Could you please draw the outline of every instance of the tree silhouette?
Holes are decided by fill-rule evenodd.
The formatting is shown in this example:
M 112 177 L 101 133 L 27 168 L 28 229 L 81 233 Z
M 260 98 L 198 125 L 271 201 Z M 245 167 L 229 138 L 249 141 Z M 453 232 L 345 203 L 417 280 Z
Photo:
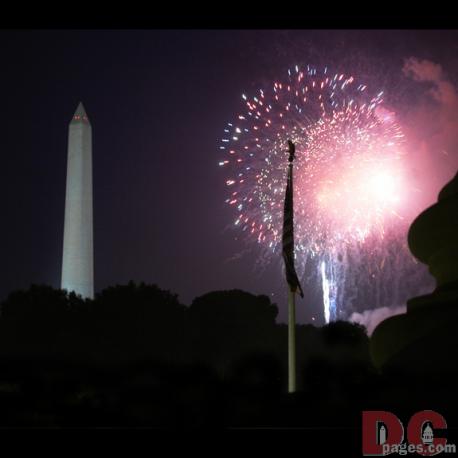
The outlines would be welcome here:
M 32 285 L 28 290 L 11 293 L 1 305 L 0 328 L 0 425 L 43 426 L 160 426 L 271 425 L 306 424 L 312 412 L 327 421 L 339 401 L 348 407 L 370 382 L 371 372 L 367 334 L 362 326 L 344 322 L 332 323 L 322 328 L 306 325 L 297 326 L 297 365 L 303 369 L 297 385 L 307 397 L 302 405 L 300 395 L 286 402 L 287 346 L 287 325 L 275 323 L 279 308 L 267 297 L 237 290 L 211 292 L 197 298 L 187 307 L 179 302 L 177 295 L 156 286 L 131 283 L 107 288 L 97 294 L 94 300 L 84 300 L 74 294 L 44 286 Z M 321 399 L 326 399 L 327 407 L 323 407 Z
M 170 363 L 185 362 L 187 357 L 184 351 L 186 349 L 185 308 L 178 300 L 177 296 L 154 285 L 139 284 L 131 283 L 108 288 L 97 295 L 91 308 L 86 311 L 85 319 L 89 324 L 89 333 L 94 356 L 100 361 L 125 362 L 130 362 L 148 359 L 165 361 Z
M 238 290 L 229 290 L 209 293 L 195 299 L 188 310 L 188 324 L 190 331 L 190 339 L 195 360 L 209 364 L 216 368 L 221 375 L 225 374 L 234 362 L 247 355 L 262 353 L 275 353 L 277 340 L 275 319 L 278 313 L 277 305 L 271 303 L 267 296 L 257 296 Z
M 73 294 L 68 295 L 65 291 L 54 289 L 50 286 L 38 285 L 32 285 L 27 291 L 13 291 L 1 305 L 0 334 L 0 355 L 9 356 L 32 357 L 30 356 L 64 357 L 68 348 L 68 331 L 70 324 L 71 311 L 78 308 L 84 301 Z

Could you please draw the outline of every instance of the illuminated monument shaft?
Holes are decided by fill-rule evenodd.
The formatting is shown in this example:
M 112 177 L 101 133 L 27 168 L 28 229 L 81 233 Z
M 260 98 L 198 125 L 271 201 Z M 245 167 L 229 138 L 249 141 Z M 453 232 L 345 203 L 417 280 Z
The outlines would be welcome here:
M 63 252 L 62 275 L 61 288 L 74 292 L 88 298 L 93 298 L 94 294 L 93 267 L 93 214 L 92 191 L 92 133 L 90 124 L 82 103 L 80 102 L 69 126 L 67 172 Z

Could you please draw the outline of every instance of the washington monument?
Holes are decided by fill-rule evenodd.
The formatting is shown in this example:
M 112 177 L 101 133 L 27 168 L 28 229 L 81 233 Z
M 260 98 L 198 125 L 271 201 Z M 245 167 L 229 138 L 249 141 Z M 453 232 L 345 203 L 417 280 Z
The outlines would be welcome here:
M 94 294 L 93 265 L 93 213 L 92 190 L 92 137 L 91 126 L 82 103 L 80 102 L 69 125 L 67 171 L 64 231 L 63 253 L 61 287 L 69 291 L 73 291 L 85 298 L 93 298 Z

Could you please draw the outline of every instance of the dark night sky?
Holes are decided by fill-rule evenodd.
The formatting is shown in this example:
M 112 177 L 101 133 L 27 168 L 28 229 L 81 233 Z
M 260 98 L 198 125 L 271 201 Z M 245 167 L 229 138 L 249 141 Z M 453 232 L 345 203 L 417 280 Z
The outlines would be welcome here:
M 2 199 L 0 299 L 14 289 L 26 287 L 32 282 L 59 286 L 62 250 L 67 136 L 68 124 L 79 100 L 83 101 L 93 128 L 95 280 L 97 292 L 107 286 L 132 280 L 150 282 L 177 293 L 185 303 L 210 290 L 236 288 L 267 294 L 275 293 L 274 300 L 281 302 L 283 281 L 279 263 L 275 263 L 264 272 L 255 269 L 256 249 L 235 260 L 229 260 L 246 248 L 236 239 L 237 233 L 228 227 L 233 219 L 232 208 L 225 205 L 226 192 L 223 175 L 217 165 L 220 158 L 218 147 L 224 125 L 236 114 L 241 94 L 284 72 L 292 64 L 319 58 L 341 67 L 353 66 L 356 58 L 363 74 L 366 66 L 386 80 L 400 73 L 403 59 L 414 56 L 439 62 L 452 80 L 457 78 L 458 36 L 457 32 L 375 31 L 111 31 L 2 31 L 0 37 L 2 103 L 0 149 L 3 160 L 0 185 Z M 299 307 L 299 320 L 307 320 L 317 309 Z

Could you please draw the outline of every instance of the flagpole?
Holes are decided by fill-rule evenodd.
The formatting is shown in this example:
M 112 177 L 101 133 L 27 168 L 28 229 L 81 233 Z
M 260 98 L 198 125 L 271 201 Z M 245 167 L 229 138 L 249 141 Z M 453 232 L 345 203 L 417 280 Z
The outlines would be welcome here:
M 296 346 L 295 329 L 296 325 L 295 320 L 295 292 L 292 291 L 290 287 L 288 289 L 288 392 L 293 394 L 296 390 Z
M 295 144 L 290 140 L 288 140 L 289 151 L 288 166 L 288 175 L 285 195 L 284 212 L 282 241 L 283 247 L 283 256 L 285 263 L 286 278 L 288 286 L 288 392 L 293 394 L 296 390 L 296 342 L 295 333 L 296 329 L 295 310 L 295 294 L 297 290 L 303 298 L 303 292 L 294 267 L 294 216 L 293 193 L 293 161 L 295 157 Z

